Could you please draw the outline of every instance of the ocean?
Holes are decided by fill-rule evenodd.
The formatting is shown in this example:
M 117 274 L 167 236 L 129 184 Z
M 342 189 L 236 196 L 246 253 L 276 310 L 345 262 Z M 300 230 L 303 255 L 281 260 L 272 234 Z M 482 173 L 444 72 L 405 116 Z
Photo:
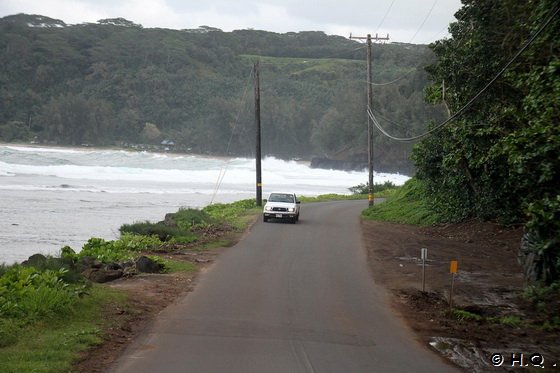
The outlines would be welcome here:
M 118 229 L 122 224 L 148 220 L 154 222 L 162 220 L 166 213 L 177 211 L 181 207 L 200 208 L 212 203 L 225 203 L 255 197 L 255 160 L 244 158 L 223 158 L 175 154 L 87 148 L 66 148 L 0 144 L 0 263 L 10 264 L 23 261 L 35 253 L 57 255 L 61 247 L 68 245 L 78 252 L 89 238 L 98 237 L 111 240 L 119 237 Z M 312 196 L 329 193 L 349 194 L 350 187 L 368 182 L 367 170 L 350 172 L 310 168 L 306 162 L 286 161 L 267 156 L 262 163 L 263 197 L 276 190 L 292 191 L 299 195 Z M 375 183 L 389 181 L 401 186 L 408 178 L 404 175 L 375 173 Z

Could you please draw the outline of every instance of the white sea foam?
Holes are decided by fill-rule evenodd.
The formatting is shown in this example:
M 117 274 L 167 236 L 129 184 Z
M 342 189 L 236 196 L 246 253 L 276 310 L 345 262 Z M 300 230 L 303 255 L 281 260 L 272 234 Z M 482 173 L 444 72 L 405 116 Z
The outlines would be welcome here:
M 217 184 L 228 186 L 235 190 L 253 185 L 255 177 L 255 160 L 243 158 L 223 159 L 154 153 L 107 150 L 91 150 L 85 151 L 66 149 L 31 148 L 9 146 L 4 149 L 0 148 L 0 153 L 4 151 L 3 158 L 7 161 L 0 161 L 0 176 L 14 175 L 25 176 L 39 176 L 52 177 L 64 180 L 72 180 L 104 182 L 157 183 L 176 189 L 170 184 L 194 185 L 208 190 L 208 185 Z M 337 188 L 339 193 L 349 192 L 347 188 L 367 182 L 367 171 L 349 172 L 336 170 L 312 169 L 306 163 L 280 160 L 272 157 L 267 157 L 262 161 L 263 183 L 271 187 L 301 186 L 303 190 L 318 187 L 322 190 Z M 376 173 L 374 179 L 376 183 L 392 182 L 397 185 L 401 185 L 409 178 L 405 175 Z M 133 189 L 143 190 L 142 186 L 136 185 Z M 110 191 L 111 187 L 97 189 Z M 18 152 L 26 155 L 18 158 Z M 146 188 L 147 193 L 154 188 Z M 6 149 L 11 153 L 6 155 Z M 56 185 L 67 184 L 61 182 Z
M 113 150 L 53 148 L 12 145 L 0 145 L 0 241 L 0 263 L 26 260 L 29 255 L 39 252 L 55 254 L 66 244 L 77 250 L 91 237 L 113 239 L 118 236 L 118 228 L 122 224 L 145 220 L 156 221 L 162 220 L 166 213 L 175 211 L 180 207 L 202 207 L 214 202 L 230 202 L 241 199 L 255 198 L 255 160 L 245 158 L 215 158 L 199 156 Z M 366 170 L 351 172 L 310 168 L 307 163 L 281 160 L 269 157 L 262 161 L 263 197 L 275 190 L 289 190 L 301 195 L 311 196 L 329 193 L 349 193 L 349 187 L 367 183 L 368 176 Z M 403 184 L 409 177 L 396 174 L 374 174 L 374 182 L 379 183 L 390 181 L 397 185 Z

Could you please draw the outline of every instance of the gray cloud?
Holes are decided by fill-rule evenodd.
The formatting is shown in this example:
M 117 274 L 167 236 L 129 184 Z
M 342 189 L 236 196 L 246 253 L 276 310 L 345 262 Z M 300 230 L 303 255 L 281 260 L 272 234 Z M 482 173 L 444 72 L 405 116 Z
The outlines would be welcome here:
M 127 0 L 121 1 L 103 0 L 3 0 L 0 3 L 0 16 L 22 13 L 39 14 L 62 20 L 67 23 L 94 22 L 101 18 L 122 17 L 141 24 L 145 27 L 160 27 L 177 29 L 194 28 L 203 25 L 217 27 L 225 31 L 252 28 L 282 33 L 293 31 L 323 31 L 327 33 L 348 36 L 351 32 L 355 34 L 379 33 L 384 35 L 389 32 L 392 41 L 409 42 L 414 34 L 418 31 L 412 42 L 417 43 L 426 43 L 445 36 L 447 25 L 455 20 L 453 15 L 461 6 L 460 0 L 437 0 L 432 13 L 420 30 L 418 30 L 434 2 L 430 0 L 395 0 L 391 8 L 392 0 L 258 0 L 239 0 L 234 2 L 230 0 L 183 1 L 179 0 Z M 379 26 L 387 12 L 387 16 L 380 28 Z

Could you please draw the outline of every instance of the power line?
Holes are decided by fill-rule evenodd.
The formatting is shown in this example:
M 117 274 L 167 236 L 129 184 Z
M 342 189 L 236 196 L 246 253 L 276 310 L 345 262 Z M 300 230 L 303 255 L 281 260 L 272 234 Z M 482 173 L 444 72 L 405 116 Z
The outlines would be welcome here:
M 431 40 L 436 39 L 441 33 L 447 29 L 448 29 L 449 25 L 445 25 L 443 28 L 428 39 L 427 40 L 425 43 L 425 44 L 429 44 Z
M 430 16 L 432 12 L 439 0 L 435 0 L 432 5 L 429 11 L 421 24 L 413 36 L 409 41 L 409 43 L 411 43 L 423 27 L 426 22 Z
M 367 113 L 369 117 L 378 129 L 381 132 L 386 136 L 394 140 L 402 142 L 412 142 L 428 136 L 437 131 L 447 124 L 463 114 L 489 87 L 494 84 L 497 79 L 503 75 L 503 74 L 516 59 L 529 47 L 540 34 L 551 22 L 560 11 L 560 5 L 549 17 L 543 24 L 519 50 L 505 65 L 489 83 L 484 87 L 459 110 L 449 118 L 432 129 L 423 134 L 417 136 L 406 138 L 400 138 L 391 135 L 383 129 L 373 114 L 370 105 L 367 109 Z
M 401 76 L 391 81 L 383 83 L 381 83 L 367 82 L 373 86 L 383 86 L 392 84 L 397 82 L 401 80 L 413 72 L 417 71 L 418 69 L 419 68 L 414 68 L 414 69 L 407 72 Z
M 383 24 L 387 17 L 395 2 L 395 0 L 393 0 L 387 10 L 381 21 L 376 30 L 376 34 L 377 33 Z
M 321 57 L 316 57 L 318 58 L 312 57 L 307 58 L 305 57 L 300 57 L 304 61 L 296 62 L 260 62 L 261 65 L 269 65 L 278 66 L 283 65 L 302 64 L 306 64 L 315 60 L 328 59 L 341 56 L 346 54 L 359 51 L 368 48 L 364 44 L 356 48 L 335 53 L 327 56 Z M 281 58 L 283 57 L 278 57 Z
M 248 77 L 237 114 L 234 123 L 226 149 L 226 154 L 228 156 L 233 136 L 237 127 L 239 123 L 240 116 L 246 100 L 249 84 L 247 83 L 250 79 L 252 75 L 253 71 L 252 68 Z M 227 161 L 225 165 L 220 170 L 213 194 L 211 199 L 210 204 L 212 204 L 220 188 L 226 173 L 228 167 L 231 161 Z

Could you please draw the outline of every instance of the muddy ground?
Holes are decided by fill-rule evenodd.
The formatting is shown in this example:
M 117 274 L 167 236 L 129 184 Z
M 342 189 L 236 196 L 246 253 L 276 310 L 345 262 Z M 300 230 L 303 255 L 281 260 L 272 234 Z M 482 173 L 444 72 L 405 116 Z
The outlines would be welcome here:
M 369 221 L 362 221 L 364 242 L 368 252 L 368 260 L 374 279 L 388 290 L 392 296 L 395 312 L 404 319 L 420 340 L 437 353 L 444 355 L 466 371 L 473 372 L 520 370 L 521 363 L 528 372 L 534 365 L 560 370 L 560 330 L 545 326 L 552 314 L 560 315 L 559 309 L 540 309 L 523 297 L 523 275 L 516 256 L 521 236 L 521 229 L 504 229 L 494 224 L 474 222 L 428 228 Z M 195 263 L 198 270 L 193 274 L 143 275 L 114 282 L 110 286 L 128 291 L 132 303 L 125 309 L 114 307 L 108 308 L 106 317 L 113 321 L 103 344 L 84 353 L 82 358 L 76 365 L 77 370 L 83 372 L 103 372 L 116 360 L 130 341 L 147 326 L 157 313 L 183 293 L 191 291 L 196 284 L 197 275 L 208 267 L 226 247 L 201 252 L 185 250 L 161 254 Z M 454 279 L 453 304 L 456 311 L 452 311 L 449 302 L 452 276 L 449 272 L 451 260 L 458 260 L 458 272 Z M 428 249 L 425 271 L 425 292 L 422 291 L 421 247 Z

